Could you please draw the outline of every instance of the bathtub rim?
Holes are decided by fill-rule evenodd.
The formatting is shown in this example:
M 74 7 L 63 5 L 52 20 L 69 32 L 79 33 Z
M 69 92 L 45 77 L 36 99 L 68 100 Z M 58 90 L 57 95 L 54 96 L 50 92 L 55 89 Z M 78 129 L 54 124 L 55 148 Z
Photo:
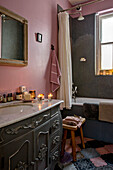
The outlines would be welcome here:
M 72 105 L 76 105 L 83 106 L 83 103 L 89 103 L 92 104 L 90 103 L 95 104 L 99 104 L 101 102 L 113 102 L 113 99 L 109 99 L 97 98 L 81 97 L 76 97 L 75 102 L 73 98 L 72 100 Z

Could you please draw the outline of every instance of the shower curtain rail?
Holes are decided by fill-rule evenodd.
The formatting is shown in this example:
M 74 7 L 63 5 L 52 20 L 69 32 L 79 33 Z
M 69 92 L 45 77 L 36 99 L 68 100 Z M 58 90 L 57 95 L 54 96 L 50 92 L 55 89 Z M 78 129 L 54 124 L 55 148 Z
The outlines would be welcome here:
M 105 0 L 93 0 L 93 1 L 80 4 L 74 6 L 74 7 L 63 10 L 59 11 L 60 12 L 68 11 L 71 10 L 82 7 L 88 5 L 99 2 L 103 1 Z

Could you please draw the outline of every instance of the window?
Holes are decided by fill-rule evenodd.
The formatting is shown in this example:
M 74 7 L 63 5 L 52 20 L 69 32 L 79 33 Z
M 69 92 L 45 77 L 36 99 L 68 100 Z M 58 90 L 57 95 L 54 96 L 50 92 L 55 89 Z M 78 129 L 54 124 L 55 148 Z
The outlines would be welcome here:
M 113 13 L 98 13 L 96 16 L 96 75 L 113 75 Z

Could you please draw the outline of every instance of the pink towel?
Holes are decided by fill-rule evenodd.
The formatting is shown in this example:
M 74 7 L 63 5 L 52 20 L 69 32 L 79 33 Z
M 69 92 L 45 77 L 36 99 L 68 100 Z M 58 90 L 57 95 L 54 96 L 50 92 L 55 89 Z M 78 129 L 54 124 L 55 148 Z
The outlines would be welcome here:
M 61 75 L 61 71 L 60 70 L 59 65 L 56 54 L 55 55 L 55 50 L 52 50 L 51 53 L 51 60 L 52 58 L 51 66 L 51 70 L 50 81 L 52 84 L 52 92 L 54 92 L 60 87 L 60 83 L 59 79 Z
M 76 126 L 79 128 L 81 127 L 82 123 L 82 121 L 80 117 L 71 116 L 67 116 L 64 120 L 63 118 L 63 123 L 66 124 Z

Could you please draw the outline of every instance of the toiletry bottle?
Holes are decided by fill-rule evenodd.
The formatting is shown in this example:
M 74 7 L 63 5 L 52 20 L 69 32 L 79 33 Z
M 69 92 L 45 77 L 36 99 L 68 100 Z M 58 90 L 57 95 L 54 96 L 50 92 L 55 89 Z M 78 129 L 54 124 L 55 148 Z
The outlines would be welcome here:
M 7 96 L 7 101 L 10 102 L 11 101 L 10 94 L 9 92 Z
M 7 99 L 6 94 L 3 94 L 3 102 L 6 103 L 7 101 Z
M 24 101 L 31 101 L 32 97 L 31 99 L 31 95 L 32 94 L 28 93 L 24 95 Z
M 1 94 L 0 95 L 0 104 L 2 102 L 3 98 Z
M 16 100 L 22 100 L 22 93 L 20 92 L 16 92 Z
M 11 92 L 10 95 L 10 100 L 13 101 L 13 97 Z

